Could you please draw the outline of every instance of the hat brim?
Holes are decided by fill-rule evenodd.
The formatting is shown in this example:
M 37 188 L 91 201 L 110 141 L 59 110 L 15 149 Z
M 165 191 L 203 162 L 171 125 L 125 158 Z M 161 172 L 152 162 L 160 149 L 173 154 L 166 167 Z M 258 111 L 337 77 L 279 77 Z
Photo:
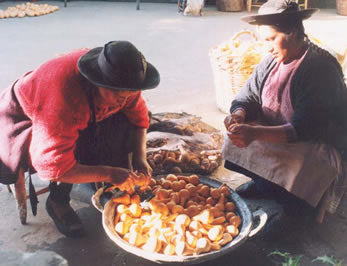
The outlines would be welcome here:
M 93 84 L 98 87 L 109 88 L 107 89 L 124 90 L 132 90 L 130 91 L 139 90 L 144 90 L 151 89 L 157 87 L 160 82 L 160 75 L 156 68 L 151 64 L 147 61 L 147 66 L 146 75 L 144 81 L 137 87 L 126 87 L 121 84 L 113 84 L 108 81 L 104 78 L 102 73 L 98 65 L 98 57 L 101 52 L 103 48 L 101 46 L 96 48 L 92 49 L 85 54 L 79 59 L 78 64 L 78 68 L 81 74 Z
M 275 25 L 280 24 L 284 22 L 296 20 L 303 20 L 307 19 L 312 16 L 315 12 L 319 11 L 319 9 L 315 8 L 310 8 L 302 10 L 293 12 L 285 12 L 272 14 L 254 15 L 241 17 L 241 20 L 246 22 L 252 25 Z

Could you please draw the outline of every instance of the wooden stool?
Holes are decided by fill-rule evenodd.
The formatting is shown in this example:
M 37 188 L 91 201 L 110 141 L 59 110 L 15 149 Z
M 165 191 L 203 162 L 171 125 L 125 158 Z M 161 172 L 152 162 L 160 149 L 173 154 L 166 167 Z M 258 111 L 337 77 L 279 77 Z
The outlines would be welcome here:
M 297 4 L 298 2 L 299 7 L 302 9 L 307 9 L 308 5 L 308 0 L 294 0 Z
M 22 224 L 26 224 L 27 216 L 27 200 L 29 197 L 26 192 L 24 170 L 20 169 L 18 178 L 16 183 L 14 184 L 15 196 L 19 213 L 19 217 Z M 36 192 L 36 195 L 39 195 L 45 193 L 49 191 L 49 187 L 46 187 Z M 13 193 L 11 188 L 10 185 L 7 185 L 8 189 L 10 193 Z
M 263 5 L 266 1 L 252 0 L 247 0 L 246 5 L 248 13 L 249 12 L 251 12 L 252 7 L 256 7 L 258 8 Z

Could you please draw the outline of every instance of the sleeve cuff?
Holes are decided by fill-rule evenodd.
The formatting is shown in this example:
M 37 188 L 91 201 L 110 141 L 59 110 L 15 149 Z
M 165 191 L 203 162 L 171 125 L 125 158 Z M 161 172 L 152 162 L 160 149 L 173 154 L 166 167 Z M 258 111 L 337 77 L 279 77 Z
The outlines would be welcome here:
M 237 107 L 236 109 L 232 110 L 231 114 L 235 112 L 240 110 L 244 112 L 245 114 L 246 112 L 245 108 L 241 107 Z

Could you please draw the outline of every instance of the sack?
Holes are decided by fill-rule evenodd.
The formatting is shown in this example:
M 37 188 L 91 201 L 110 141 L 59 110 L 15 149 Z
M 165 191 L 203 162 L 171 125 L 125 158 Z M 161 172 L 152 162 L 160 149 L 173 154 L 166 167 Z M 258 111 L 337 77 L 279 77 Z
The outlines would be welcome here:
M 220 166 L 222 161 L 220 151 L 222 144 L 223 136 L 218 130 L 207 124 L 201 121 L 199 117 L 185 113 L 160 113 L 158 114 L 153 114 L 147 136 L 147 159 L 153 170 L 154 175 L 191 173 L 206 175 L 210 174 Z

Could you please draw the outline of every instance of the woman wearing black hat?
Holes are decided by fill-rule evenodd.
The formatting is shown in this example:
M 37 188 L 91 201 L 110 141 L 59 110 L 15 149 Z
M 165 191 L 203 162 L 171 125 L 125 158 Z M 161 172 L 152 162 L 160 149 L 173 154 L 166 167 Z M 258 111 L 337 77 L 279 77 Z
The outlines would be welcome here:
M 343 158 L 346 147 L 346 89 L 341 68 L 336 59 L 327 52 L 310 42 L 304 31 L 303 20 L 309 18 L 317 9 L 300 10 L 295 2 L 279 0 L 269 0 L 259 10 L 259 14 L 241 18 L 250 24 L 259 25 L 259 31 L 268 45 L 270 54 L 258 65 L 247 82 L 233 102 L 230 110 L 231 114 L 225 120 L 225 125 L 228 131 L 223 150 L 227 168 L 246 174 L 254 180 L 236 189 L 242 196 L 251 197 L 270 194 L 286 196 L 286 190 L 313 207 L 319 206 L 320 213 L 318 219 L 322 220 L 325 211 L 335 212 L 347 184 Z M 256 124 L 250 122 L 258 120 Z
M 149 182 L 152 171 L 146 160 L 146 131 L 149 126 L 148 110 L 140 92 L 157 86 L 160 80 L 158 72 L 129 41 L 114 41 L 108 43 L 103 47 L 77 50 L 46 62 L 33 71 L 25 74 L 0 95 L 0 124 L 2 129 L 0 135 L 0 183 L 15 183 L 19 173 L 29 169 L 36 171 L 39 177 L 51 181 L 50 194 L 46 203 L 46 208 L 60 232 L 68 236 L 80 236 L 84 233 L 81 221 L 69 204 L 69 196 L 73 183 L 105 182 L 116 184 L 121 190 L 128 191 L 134 190 L 135 185 L 146 186 Z M 137 175 L 128 168 L 128 155 L 132 151 L 134 168 L 145 175 Z

